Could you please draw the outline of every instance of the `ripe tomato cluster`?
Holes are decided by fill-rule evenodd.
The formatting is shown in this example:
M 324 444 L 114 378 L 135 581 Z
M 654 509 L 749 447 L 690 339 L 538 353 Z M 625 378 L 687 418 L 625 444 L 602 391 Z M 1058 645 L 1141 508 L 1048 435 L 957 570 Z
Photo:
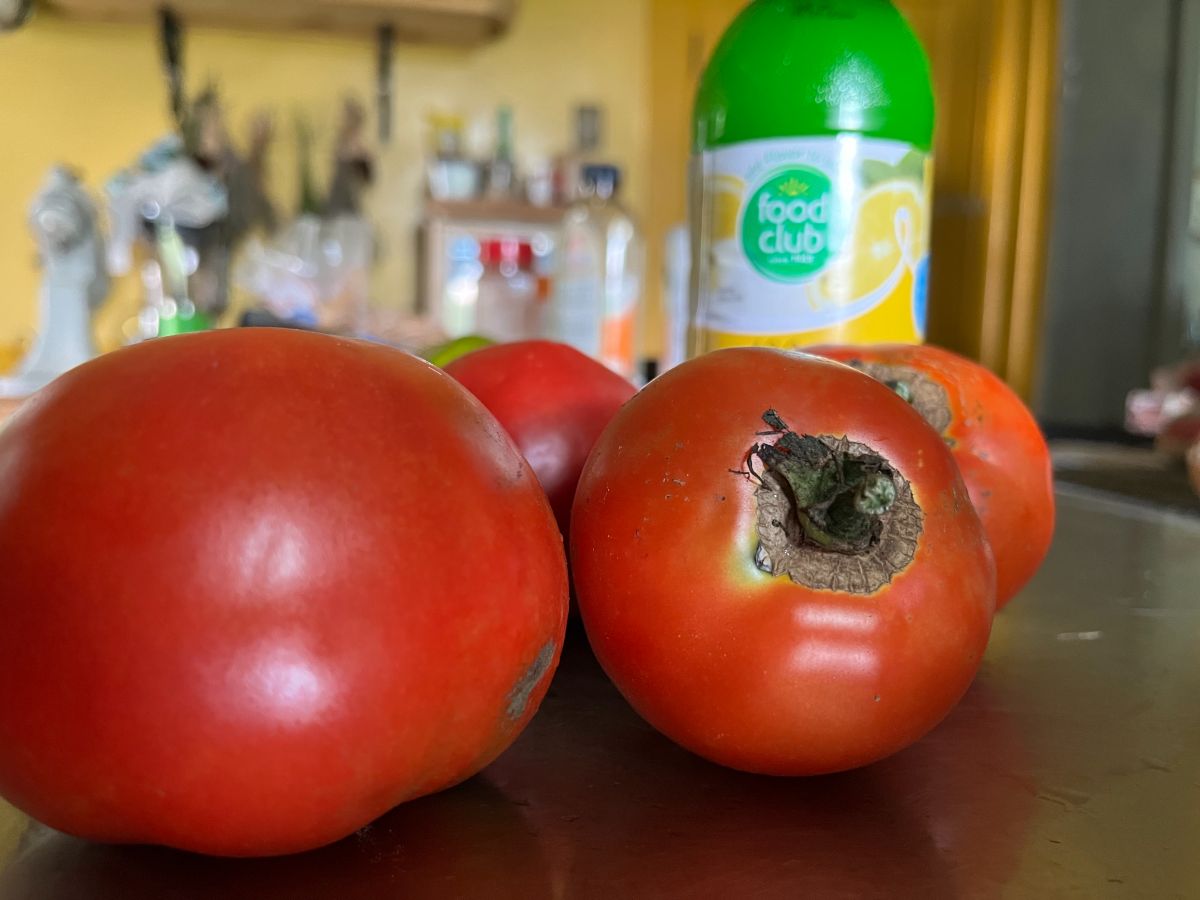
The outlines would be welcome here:
M 640 391 L 574 350 L 544 341 L 489 347 L 456 359 L 445 371 L 389 348 L 306 333 L 255 329 L 166 338 L 110 354 L 71 371 L 27 402 L 0 430 L 0 795 L 40 820 L 76 835 L 108 841 L 148 842 L 231 856 L 293 852 L 338 840 L 398 804 L 468 779 L 504 750 L 532 718 L 556 668 L 567 618 L 568 571 L 594 654 L 632 706 L 665 735 L 714 762 L 761 773 L 818 774 L 868 764 L 908 745 L 937 725 L 969 686 L 984 653 L 994 610 L 1029 578 L 1044 553 L 1054 518 L 1044 444 L 1019 400 L 975 365 L 931 348 L 822 349 L 826 357 L 763 349 L 721 350 L 679 366 Z

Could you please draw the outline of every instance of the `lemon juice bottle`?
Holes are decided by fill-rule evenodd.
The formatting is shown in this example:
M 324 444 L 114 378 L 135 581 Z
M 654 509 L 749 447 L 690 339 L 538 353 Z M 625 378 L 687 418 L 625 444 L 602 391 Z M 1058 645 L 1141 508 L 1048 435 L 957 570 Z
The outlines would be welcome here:
M 907 22 L 889 0 L 753 0 L 730 25 L 715 50 L 700 81 L 694 105 L 690 208 L 692 254 L 690 351 L 693 355 L 726 346 L 761 345 L 792 347 L 815 343 L 922 342 L 925 330 L 934 111 L 928 60 Z

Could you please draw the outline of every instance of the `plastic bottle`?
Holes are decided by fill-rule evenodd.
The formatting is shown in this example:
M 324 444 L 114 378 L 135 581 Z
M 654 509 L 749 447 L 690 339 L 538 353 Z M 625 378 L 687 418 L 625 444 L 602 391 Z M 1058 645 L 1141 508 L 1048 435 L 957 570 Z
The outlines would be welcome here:
M 532 251 L 530 243 L 509 239 L 499 240 L 488 240 L 481 243 L 480 255 L 483 271 L 478 283 L 478 294 L 474 329 L 478 334 L 497 342 L 519 341 L 535 337 L 539 334 L 537 294 L 537 283 L 532 271 Z
M 642 245 L 635 222 L 618 201 L 619 170 L 612 165 L 594 164 L 585 166 L 582 175 L 582 197 L 569 207 L 563 218 L 559 267 L 552 307 L 550 333 L 556 339 L 569 344 L 603 362 L 617 372 L 632 380 L 637 376 L 636 334 L 638 310 L 642 292 Z
M 664 372 L 683 362 L 687 358 L 688 302 L 690 259 L 689 233 L 686 225 L 680 224 L 670 229 L 667 234 L 664 247 L 662 323 L 664 336 L 663 351 L 658 367 L 659 373 Z
M 924 338 L 934 109 L 928 61 L 909 25 L 888 0 L 754 0 L 731 24 L 712 55 L 698 87 L 694 109 L 690 209 L 692 255 L 690 352 L 694 354 L 726 346 L 759 344 L 790 347 L 814 343 L 920 342 Z

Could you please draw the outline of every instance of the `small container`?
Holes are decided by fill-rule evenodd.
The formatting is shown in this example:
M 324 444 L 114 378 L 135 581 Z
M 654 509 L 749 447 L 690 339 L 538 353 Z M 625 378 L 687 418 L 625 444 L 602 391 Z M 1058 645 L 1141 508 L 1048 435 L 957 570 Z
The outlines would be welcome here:
M 430 118 L 433 138 L 432 157 L 426 165 L 426 183 L 429 196 L 437 201 L 462 201 L 476 198 L 481 191 L 482 173 L 480 167 L 476 162 L 465 157 L 462 148 L 462 123 L 460 117 L 434 114 Z
M 509 239 L 483 241 L 480 246 L 480 260 L 483 270 L 479 280 L 474 332 L 498 342 L 518 341 L 538 336 L 540 329 L 538 310 L 538 282 L 533 273 L 533 253 L 530 243 Z

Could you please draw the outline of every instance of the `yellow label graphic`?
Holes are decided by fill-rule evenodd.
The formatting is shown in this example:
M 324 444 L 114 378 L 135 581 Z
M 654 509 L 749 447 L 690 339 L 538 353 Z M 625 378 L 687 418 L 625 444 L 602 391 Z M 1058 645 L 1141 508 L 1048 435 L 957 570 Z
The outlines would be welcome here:
M 694 290 L 693 351 L 751 344 L 788 347 L 818 342 L 869 343 L 888 341 L 920 342 L 924 335 L 928 259 L 930 159 L 912 147 L 898 142 L 843 136 L 745 142 L 708 151 L 701 160 L 701 214 L 693 224 L 693 258 L 698 268 Z

